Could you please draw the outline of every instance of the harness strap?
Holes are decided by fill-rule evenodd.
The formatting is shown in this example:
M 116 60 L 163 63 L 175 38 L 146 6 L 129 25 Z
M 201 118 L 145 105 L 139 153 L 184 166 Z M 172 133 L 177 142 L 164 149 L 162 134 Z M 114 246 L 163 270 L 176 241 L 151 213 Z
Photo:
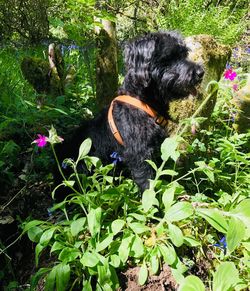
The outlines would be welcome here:
M 144 111 L 145 112 L 153 118 L 154 118 L 156 123 L 165 128 L 168 122 L 163 116 L 159 116 L 155 110 L 154 110 L 149 106 L 145 103 L 133 97 L 127 95 L 123 95 L 117 97 L 112 101 L 108 111 L 108 119 L 109 125 L 113 134 L 115 138 L 119 144 L 124 145 L 124 143 L 120 134 L 117 128 L 113 118 L 113 110 L 114 102 L 117 101 L 121 102 L 126 103 Z

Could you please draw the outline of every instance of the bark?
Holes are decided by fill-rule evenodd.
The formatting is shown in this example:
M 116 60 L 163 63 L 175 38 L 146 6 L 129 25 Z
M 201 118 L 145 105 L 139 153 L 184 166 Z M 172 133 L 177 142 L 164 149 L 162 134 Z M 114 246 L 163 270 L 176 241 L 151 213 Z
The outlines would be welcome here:
M 99 109 L 110 103 L 110 102 L 116 95 L 118 87 L 118 77 L 117 54 L 117 47 L 116 32 L 115 23 L 108 20 L 101 20 L 102 28 L 96 28 L 97 39 L 96 40 L 97 47 L 96 58 L 96 98 Z

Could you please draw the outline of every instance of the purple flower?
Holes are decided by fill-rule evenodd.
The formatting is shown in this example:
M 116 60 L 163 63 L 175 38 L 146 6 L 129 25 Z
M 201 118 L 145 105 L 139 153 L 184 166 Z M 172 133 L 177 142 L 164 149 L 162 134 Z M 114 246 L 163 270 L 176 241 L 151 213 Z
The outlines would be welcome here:
M 219 240 L 220 241 L 212 246 L 214 246 L 219 248 L 225 251 L 223 252 L 226 253 L 227 245 L 226 241 L 226 237 L 224 236 Z
M 233 84 L 233 86 L 232 87 L 234 91 L 238 91 L 239 87 L 238 89 L 238 84 Z
M 117 152 L 114 152 L 109 156 L 114 160 L 112 162 L 115 166 L 118 162 L 122 162 L 123 159 L 122 158 Z
M 236 78 L 237 74 L 236 72 L 231 69 L 227 69 L 224 73 L 224 78 L 227 79 L 231 80 L 232 81 Z
M 38 135 L 38 139 L 35 140 L 31 143 L 36 143 L 38 147 L 45 147 L 47 143 L 48 139 L 46 136 L 39 134 Z

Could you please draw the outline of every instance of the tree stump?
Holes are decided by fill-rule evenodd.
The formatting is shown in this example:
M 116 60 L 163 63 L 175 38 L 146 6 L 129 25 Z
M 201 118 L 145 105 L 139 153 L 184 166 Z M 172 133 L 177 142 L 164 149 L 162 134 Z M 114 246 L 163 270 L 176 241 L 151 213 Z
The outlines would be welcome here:
M 217 90 L 215 90 L 211 93 L 212 92 L 206 92 L 207 85 L 211 80 L 219 81 L 220 78 L 225 68 L 226 62 L 230 59 L 231 53 L 231 49 L 227 46 L 221 45 L 216 42 L 212 36 L 206 35 L 199 35 L 186 38 L 186 43 L 190 50 L 189 57 L 191 60 L 199 63 L 203 65 L 205 73 L 202 83 L 198 91 L 197 96 L 189 96 L 183 100 L 178 100 L 170 102 L 170 111 L 169 113 L 172 120 L 169 123 L 168 131 L 172 135 L 176 133 L 178 128 L 181 121 L 192 116 L 202 103 L 206 99 L 208 94 L 213 94 L 209 100 L 204 107 L 199 113 L 199 117 L 206 117 L 208 120 L 204 123 L 207 124 L 212 113 L 217 99 Z

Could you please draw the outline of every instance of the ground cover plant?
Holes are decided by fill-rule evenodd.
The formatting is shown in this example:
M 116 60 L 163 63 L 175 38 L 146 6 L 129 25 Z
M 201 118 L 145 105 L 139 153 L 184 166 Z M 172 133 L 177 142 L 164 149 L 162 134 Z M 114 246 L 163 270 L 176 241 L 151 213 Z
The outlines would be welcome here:
M 247 81 L 244 74 L 228 69 L 220 83 L 219 100 L 208 129 L 199 130 L 197 120 L 185 121 L 196 126 L 191 127 L 192 132 L 167 138 L 161 146 L 162 164 L 159 168 L 151 161 L 147 161 L 155 171 L 155 179 L 150 181 L 150 188 L 140 196 L 137 188 L 131 180 L 113 176 L 113 170 L 117 161 L 105 167 L 98 158 L 88 156 L 92 141 L 88 139 L 81 144 L 77 161 L 66 159 L 63 163 L 74 170 L 71 179 L 66 180 L 63 175 L 63 182 L 52 193 L 53 197 L 60 194 L 60 188 L 67 186 L 73 193 L 60 203 L 56 203 L 50 210 L 54 219 L 45 221 L 35 220 L 24 223 L 23 230 L 35 244 L 36 264 L 39 265 L 39 257 L 46 248 L 53 258 L 50 266 L 40 269 L 30 282 L 34 289 L 41 276 L 46 278 L 45 290 L 72 290 L 81 288 L 85 290 L 116 290 L 119 286 L 119 272 L 130 266 L 139 265 L 138 282 L 141 286 L 146 283 L 149 276 L 159 273 L 164 262 L 169 266 L 180 290 L 206 290 L 243 290 L 249 288 L 249 209 L 250 205 L 249 188 L 249 133 L 237 133 L 234 126 L 237 109 L 232 100 L 238 89 Z M 54 150 L 54 143 L 63 142 L 62 138 L 58 137 L 54 128 L 49 130 L 49 136 L 40 136 L 35 142 L 43 148 L 49 142 Z M 93 171 L 93 175 L 77 173 L 77 165 L 82 162 Z M 177 161 L 184 157 L 189 159 L 187 167 Z M 53 213 L 63 213 L 59 219 L 55 218 Z M 206 260 L 206 266 L 201 270 L 200 264 Z M 185 151 L 179 146 L 185 143 Z M 75 183 L 79 184 L 77 189 Z
M 248 0 L 219 1 L 166 0 L 134 1 L 100 1 L 98 7 L 93 0 L 40 1 L 32 0 L 25 1 L 3 0 L 0 4 L 0 181 L 1 185 L 0 204 L 0 289 L 9 290 L 52 289 L 63 290 L 112 290 L 120 286 L 122 290 L 126 288 L 126 270 L 137 266 L 135 283 L 145 286 L 152 281 L 153 274 L 159 275 L 162 269 L 172 270 L 171 283 L 164 283 L 167 290 L 239 290 L 249 290 L 249 225 L 250 220 L 249 213 L 249 132 L 238 132 L 239 109 L 236 101 L 240 99 L 249 68 L 249 52 L 246 29 Z M 72 167 L 76 172 L 68 181 L 62 177 L 62 186 L 53 191 L 52 167 L 57 163 L 53 153 L 55 143 L 60 142 L 69 129 L 75 126 L 85 117 L 96 111 L 96 41 L 95 28 L 102 27 L 102 20 L 116 22 L 116 40 L 120 48 L 126 39 L 145 32 L 163 29 L 178 29 L 184 36 L 208 32 L 221 42 L 236 47 L 233 51 L 233 66 L 227 67 L 219 85 L 219 97 L 208 127 L 203 128 L 201 118 L 191 118 L 184 121 L 178 136 L 167 139 L 162 146 L 162 165 L 157 167 L 154 163 L 148 161 L 155 171 L 155 178 L 151 182 L 150 190 L 140 193 L 132 180 L 114 176 L 114 170 L 119 159 L 114 155 L 114 164 L 104 166 L 97 158 L 87 156 L 91 141 L 86 140 L 80 149 L 78 161 L 67 160 L 62 166 Z M 66 66 L 73 65 L 76 73 L 72 84 L 63 96 L 40 96 L 21 74 L 20 64 L 23 58 L 29 56 L 47 60 L 47 49 L 51 42 L 61 43 Z M 51 197 L 59 199 L 62 187 L 68 187 L 72 193 L 63 201 L 56 203 Z M 77 172 L 77 164 L 85 163 L 91 170 L 91 174 L 87 176 Z M 123 74 L 123 66 L 118 57 L 120 80 Z M 59 137 L 51 127 L 51 123 L 57 129 Z M 38 101 L 42 98 L 44 102 L 41 107 Z M 183 126 L 188 129 L 182 133 Z

